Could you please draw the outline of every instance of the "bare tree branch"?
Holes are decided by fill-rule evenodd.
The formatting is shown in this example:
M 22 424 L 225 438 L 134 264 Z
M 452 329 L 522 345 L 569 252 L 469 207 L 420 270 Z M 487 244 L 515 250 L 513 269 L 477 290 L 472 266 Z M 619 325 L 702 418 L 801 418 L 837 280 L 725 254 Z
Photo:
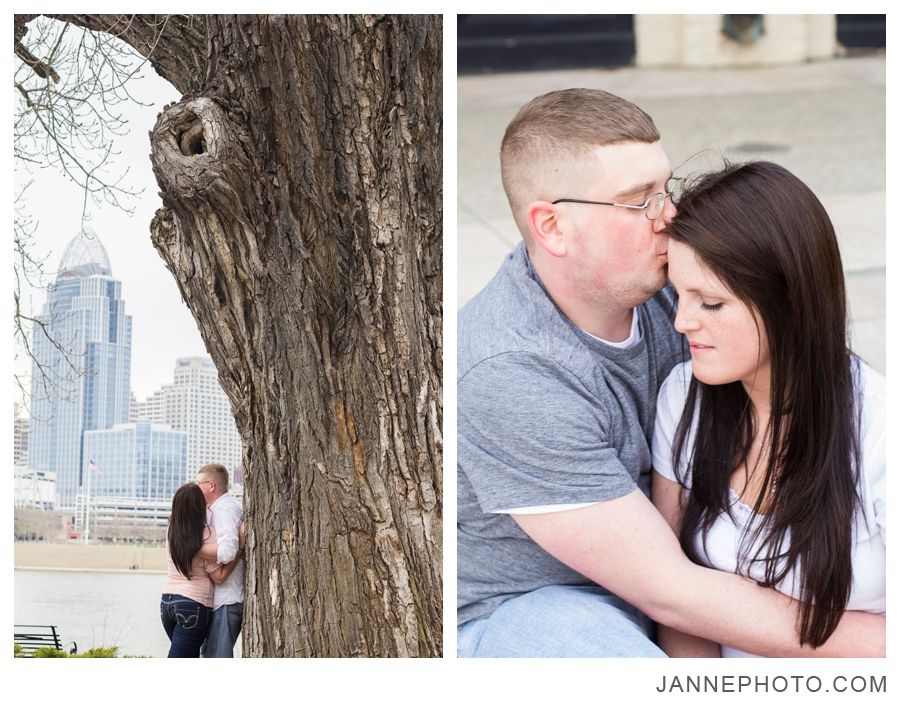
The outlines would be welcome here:
M 52 168 L 77 185 L 83 191 L 82 227 L 89 218 L 92 205 L 107 204 L 131 213 L 129 200 L 141 192 L 128 186 L 129 168 L 113 170 L 117 155 L 115 139 L 128 133 L 128 125 L 119 108 L 126 102 L 140 102 L 131 94 L 131 85 L 144 63 L 156 52 L 164 65 L 171 46 L 162 40 L 171 19 L 167 16 L 101 16 L 92 24 L 105 32 L 112 28 L 129 37 L 140 37 L 143 59 L 130 44 L 108 33 L 93 32 L 84 21 L 81 26 L 37 15 L 16 15 L 14 23 L 14 53 L 17 58 L 13 86 L 17 98 L 14 128 L 14 150 L 17 180 L 28 175 L 33 168 Z M 46 289 L 41 256 L 37 254 L 33 235 L 38 225 L 28 214 L 25 204 L 25 186 L 18 191 L 14 229 L 14 331 L 17 359 L 27 358 L 33 368 L 35 393 L 62 395 L 63 380 L 79 372 L 78 361 L 70 356 L 67 340 L 52 339 L 50 326 L 28 311 L 31 307 L 25 295 L 28 288 Z M 33 353 L 31 332 L 45 335 L 66 360 L 59 369 L 45 369 Z M 28 394 L 21 377 L 14 378 L 26 406 Z
M 196 15 L 47 15 L 98 32 L 104 32 L 125 42 L 150 61 L 157 73 L 171 83 L 183 94 L 195 92 L 200 88 L 205 77 L 207 61 L 207 25 L 205 17 Z
M 36 388 L 42 397 L 58 396 L 64 398 L 68 396 L 70 380 L 83 374 L 83 369 L 78 365 L 71 345 L 75 339 L 65 341 L 54 338 L 50 333 L 48 322 L 43 319 L 27 315 L 22 309 L 22 296 L 26 286 L 33 288 L 45 288 L 44 273 L 44 259 L 37 259 L 34 254 L 35 248 L 31 240 L 36 227 L 30 217 L 19 209 L 22 196 L 30 183 L 22 188 L 16 200 L 17 209 L 14 224 L 15 283 L 14 292 L 14 336 L 17 360 L 22 355 L 29 361 L 36 372 L 31 389 L 25 387 L 22 377 L 16 374 L 14 379 L 19 395 L 24 401 Z M 64 363 L 62 368 L 50 368 L 35 357 L 32 337 L 35 332 L 42 334 L 59 351 Z M 31 414 L 31 403 L 23 402 L 25 406 Z

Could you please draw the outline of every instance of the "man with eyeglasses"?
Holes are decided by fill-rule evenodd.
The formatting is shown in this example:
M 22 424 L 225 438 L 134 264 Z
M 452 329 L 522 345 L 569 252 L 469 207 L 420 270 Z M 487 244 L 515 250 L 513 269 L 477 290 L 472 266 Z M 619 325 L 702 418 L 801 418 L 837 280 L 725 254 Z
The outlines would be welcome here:
M 686 351 L 672 324 L 676 302 L 666 283 L 667 223 L 674 215 L 672 171 L 653 120 L 634 104 L 600 90 L 572 89 L 541 95 L 523 107 L 508 126 L 501 148 L 502 180 L 522 241 L 506 259 L 493 280 L 460 311 L 458 329 L 458 656 L 504 657 L 664 657 L 653 641 L 650 620 L 765 656 L 810 655 L 797 641 L 795 602 L 734 574 L 704 568 L 687 561 L 672 530 L 648 500 L 651 464 L 650 441 L 659 386 Z M 835 655 L 851 655 L 859 639 L 842 623 L 825 647 Z
M 243 517 L 243 509 L 239 501 L 228 492 L 229 476 L 227 469 L 219 464 L 207 464 L 198 471 L 195 482 L 202 490 L 207 504 L 210 526 L 216 531 L 217 545 L 217 562 L 223 564 L 239 558 L 237 565 L 226 579 L 214 587 L 213 609 L 207 638 L 201 649 L 201 658 L 233 658 L 233 649 L 241 630 L 244 594 L 244 563 L 240 555 L 240 527 Z

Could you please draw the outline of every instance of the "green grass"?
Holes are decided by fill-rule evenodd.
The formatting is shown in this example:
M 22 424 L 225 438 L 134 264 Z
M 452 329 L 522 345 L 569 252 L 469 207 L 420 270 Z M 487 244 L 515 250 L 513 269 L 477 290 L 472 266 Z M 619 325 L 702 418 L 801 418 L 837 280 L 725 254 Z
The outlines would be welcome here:
M 92 648 L 82 653 L 70 657 L 77 657 L 90 658 L 94 657 L 107 658 L 114 658 L 118 657 L 118 647 L 112 646 L 114 647 L 96 648 Z
M 45 648 L 41 648 L 34 651 L 32 655 L 33 658 L 55 658 L 70 657 L 65 651 L 50 647 Z
M 91 658 L 95 657 L 104 658 L 118 658 L 118 647 L 102 647 L 92 648 L 82 653 L 76 654 L 69 654 L 64 651 L 49 647 L 37 649 L 33 652 L 32 657 L 37 658 Z M 24 651 L 17 643 L 14 647 L 14 657 L 24 657 Z

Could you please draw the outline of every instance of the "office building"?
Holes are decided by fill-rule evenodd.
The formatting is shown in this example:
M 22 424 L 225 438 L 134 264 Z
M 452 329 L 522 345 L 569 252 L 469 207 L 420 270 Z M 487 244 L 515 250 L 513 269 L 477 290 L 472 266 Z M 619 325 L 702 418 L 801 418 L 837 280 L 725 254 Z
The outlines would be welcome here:
M 28 447 L 29 421 L 27 417 L 20 416 L 18 403 L 14 403 L 14 466 L 21 467 L 27 466 Z
M 85 476 L 84 494 L 92 501 L 102 496 L 130 500 L 156 500 L 169 501 L 177 488 L 185 482 L 188 440 L 187 434 L 163 425 L 154 425 L 147 421 L 114 426 L 110 429 L 88 430 L 84 436 L 84 463 L 82 471 Z
M 186 357 L 177 359 L 174 371 L 174 383 L 165 385 L 139 405 L 138 413 L 142 420 L 171 426 L 175 430 L 186 432 L 189 438 L 185 480 L 192 480 L 198 468 L 209 463 L 219 463 L 227 467 L 233 480 L 242 458 L 242 444 L 232 416 L 229 402 L 218 381 L 217 369 L 208 357 Z
M 33 470 L 56 472 L 58 508 L 72 509 L 84 479 L 83 435 L 85 431 L 110 428 L 128 421 L 130 389 L 132 319 L 126 313 L 120 282 L 113 278 L 108 257 L 102 244 L 91 230 L 83 230 L 65 247 L 54 283 L 50 286 L 47 300 L 37 318 L 32 337 L 33 353 L 28 467 Z

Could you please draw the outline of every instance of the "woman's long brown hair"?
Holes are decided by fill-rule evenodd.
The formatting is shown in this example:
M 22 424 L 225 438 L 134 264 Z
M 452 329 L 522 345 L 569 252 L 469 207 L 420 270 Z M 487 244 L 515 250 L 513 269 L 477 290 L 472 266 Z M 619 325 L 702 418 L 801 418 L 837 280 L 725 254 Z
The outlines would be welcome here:
M 729 486 L 732 472 L 746 461 L 755 435 L 768 435 L 771 448 L 755 512 L 768 511 L 742 545 L 743 555 L 765 566 L 764 586 L 775 587 L 796 566 L 801 604 L 799 625 L 800 643 L 820 647 L 834 631 L 848 602 L 851 586 L 852 525 L 858 500 L 860 406 L 855 400 L 853 376 L 858 362 L 848 349 L 845 287 L 838 244 L 829 217 L 811 190 L 784 168 L 766 161 L 728 167 L 706 176 L 687 190 L 669 227 L 670 237 L 691 247 L 706 267 L 759 316 L 768 338 L 771 369 L 770 418 L 768 426 L 756 426 L 748 396 L 741 382 L 712 386 L 692 379 L 686 406 L 673 444 L 673 465 L 692 465 L 692 479 L 679 536 L 686 555 L 699 563 L 696 534 L 705 538 L 720 512 L 729 512 Z M 697 432 L 692 454 L 681 461 L 694 413 L 698 406 Z
M 192 482 L 179 487 L 173 497 L 172 510 L 169 522 L 167 537 L 170 555 L 175 566 L 187 579 L 191 579 L 191 564 L 193 559 L 201 549 L 207 520 L 206 513 L 207 506 L 201 488 Z

